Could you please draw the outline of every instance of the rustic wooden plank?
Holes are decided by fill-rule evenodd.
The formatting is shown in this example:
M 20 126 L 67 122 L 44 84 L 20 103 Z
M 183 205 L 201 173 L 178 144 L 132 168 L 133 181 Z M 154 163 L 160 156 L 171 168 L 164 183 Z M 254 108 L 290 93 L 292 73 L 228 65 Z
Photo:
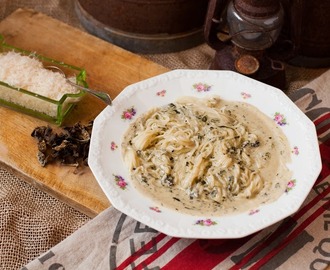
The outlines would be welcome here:
M 167 69 L 140 56 L 127 51 L 45 15 L 28 9 L 18 9 L 0 23 L 0 32 L 5 38 L 6 43 L 28 50 L 71 64 L 85 68 L 88 75 L 88 82 L 91 88 L 97 89 L 108 92 L 112 98 L 116 97 L 121 90 L 128 85 L 167 71 Z M 30 135 L 34 127 L 49 124 L 41 120 L 1 107 L 0 108 L 0 163 L 33 185 L 45 191 L 92 217 L 111 205 L 99 186 L 89 168 L 77 170 L 71 167 L 56 165 L 48 165 L 44 168 L 40 166 L 36 158 L 37 148 L 36 142 Z M 105 107 L 103 103 L 90 95 L 80 102 L 63 125 L 71 125 L 79 121 L 85 123 L 95 118 Z

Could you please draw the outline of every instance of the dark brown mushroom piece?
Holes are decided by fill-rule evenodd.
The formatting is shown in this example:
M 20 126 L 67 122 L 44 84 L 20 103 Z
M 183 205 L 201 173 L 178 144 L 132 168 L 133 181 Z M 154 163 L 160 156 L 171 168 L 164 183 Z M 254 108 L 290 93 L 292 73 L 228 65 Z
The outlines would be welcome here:
M 93 124 L 92 120 L 89 124 L 83 125 L 79 122 L 72 126 L 65 127 L 58 133 L 53 131 L 53 129 L 49 126 L 44 126 L 36 127 L 31 134 L 38 142 L 38 151 L 37 156 L 39 163 L 43 166 L 53 162 L 59 162 L 60 164 L 78 167 L 81 166 L 88 166 L 88 158 L 89 148 Z

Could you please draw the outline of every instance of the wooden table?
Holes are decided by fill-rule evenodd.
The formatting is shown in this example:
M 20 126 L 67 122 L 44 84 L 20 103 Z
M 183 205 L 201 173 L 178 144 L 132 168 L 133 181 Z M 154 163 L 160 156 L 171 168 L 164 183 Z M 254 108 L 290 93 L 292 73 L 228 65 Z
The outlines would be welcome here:
M 0 32 L 5 38 L 6 43 L 28 50 L 86 69 L 88 76 L 87 80 L 91 88 L 97 89 L 108 92 L 114 99 L 122 89 L 131 84 L 139 81 L 168 71 L 166 68 L 125 50 L 40 13 L 26 9 L 18 9 L 0 23 Z M 111 205 L 88 167 L 78 170 L 72 167 L 51 164 L 41 168 L 36 157 L 37 151 L 37 145 L 35 139 L 31 137 L 31 133 L 35 127 L 49 124 L 41 120 L 1 107 L 0 108 L 0 164 L 33 185 L 45 191 L 91 217 L 96 215 Z M 72 125 L 77 122 L 86 123 L 96 117 L 104 108 L 102 102 L 91 96 L 87 96 L 82 102 L 78 104 L 67 120 L 63 125 Z

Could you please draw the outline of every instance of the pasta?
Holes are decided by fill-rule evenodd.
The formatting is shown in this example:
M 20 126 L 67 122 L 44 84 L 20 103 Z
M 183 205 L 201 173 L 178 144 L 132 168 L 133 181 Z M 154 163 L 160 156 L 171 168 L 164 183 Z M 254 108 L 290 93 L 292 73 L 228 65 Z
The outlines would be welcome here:
M 134 122 L 124 137 L 122 148 L 124 161 L 130 170 L 132 179 L 141 184 L 147 186 L 163 187 L 169 190 L 178 189 L 190 200 L 212 201 L 218 204 L 242 198 L 249 199 L 256 197 L 265 187 L 265 180 L 260 171 L 267 165 L 271 152 L 260 153 L 259 148 L 264 139 L 254 132 L 233 112 L 239 108 L 239 103 L 229 105 L 217 97 L 202 99 L 187 97 L 183 97 L 174 103 L 150 110 Z

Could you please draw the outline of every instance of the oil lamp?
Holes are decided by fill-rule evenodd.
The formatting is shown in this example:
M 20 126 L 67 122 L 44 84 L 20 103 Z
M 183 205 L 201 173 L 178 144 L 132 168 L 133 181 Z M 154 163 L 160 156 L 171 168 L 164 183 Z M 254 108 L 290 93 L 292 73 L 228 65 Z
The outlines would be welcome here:
M 207 13 L 204 29 L 205 39 L 209 46 L 216 50 L 215 56 L 210 66 L 210 69 L 232 70 L 279 88 L 284 88 L 285 84 L 285 73 L 284 66 L 280 61 L 273 59 L 270 53 L 271 48 L 276 41 L 281 31 L 284 20 L 284 12 L 279 0 L 210 0 Z

